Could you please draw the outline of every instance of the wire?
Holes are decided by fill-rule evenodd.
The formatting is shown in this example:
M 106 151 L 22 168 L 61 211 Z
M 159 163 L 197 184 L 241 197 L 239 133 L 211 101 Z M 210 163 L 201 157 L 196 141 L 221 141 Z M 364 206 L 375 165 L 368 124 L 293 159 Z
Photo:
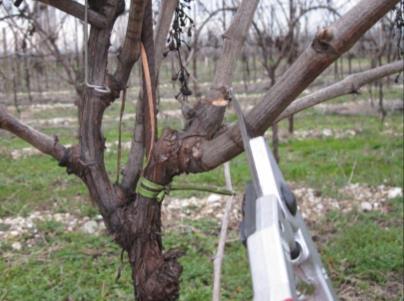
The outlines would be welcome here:
M 84 48 L 84 65 L 85 63 L 84 70 L 85 75 L 84 73 L 85 80 L 84 78 L 85 84 L 86 86 L 93 89 L 98 92 L 103 94 L 107 94 L 111 93 L 111 91 L 108 86 L 90 84 L 88 80 L 88 0 L 85 0 L 85 4 L 84 25 L 84 42 L 83 40 Z

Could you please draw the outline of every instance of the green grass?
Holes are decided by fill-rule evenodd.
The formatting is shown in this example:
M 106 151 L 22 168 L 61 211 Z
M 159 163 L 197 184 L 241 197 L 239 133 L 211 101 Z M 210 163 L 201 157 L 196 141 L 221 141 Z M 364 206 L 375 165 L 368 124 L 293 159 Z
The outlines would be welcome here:
M 305 181 L 310 185 L 320 189 L 337 188 L 347 184 L 350 178 L 352 182 L 365 183 L 376 186 L 382 184 L 394 186 L 401 186 L 403 177 L 402 163 L 403 155 L 403 140 L 398 138 L 403 129 L 402 116 L 393 115 L 388 118 L 382 130 L 378 118 L 368 117 L 321 116 L 316 113 L 307 118 L 296 119 L 296 128 L 301 130 L 313 128 L 317 128 L 320 123 L 322 128 L 343 129 L 357 129 L 361 131 L 353 137 L 342 139 L 331 138 L 319 139 L 308 139 L 300 141 L 291 141 L 281 146 L 281 165 L 287 179 L 295 181 Z M 389 130 L 399 135 L 395 138 L 386 133 Z
M 2 172 L 0 174 L 0 216 L 26 214 L 34 210 L 53 208 L 60 211 L 74 211 L 88 213 L 88 193 L 83 185 L 78 178 L 66 174 L 65 170 L 59 167 L 56 161 L 44 156 L 34 156 L 19 160 L 11 160 L 4 156 L 0 158 L 0 164 Z
M 41 242 L 31 249 L 18 252 L 12 251 L 9 245 L 2 243 L 0 247 L 0 292 L 1 300 L 25 301 L 48 300 L 65 300 L 69 297 L 75 300 L 132 300 L 132 291 L 129 266 L 125 265 L 120 280 L 116 282 L 115 276 L 120 264 L 119 258 L 120 250 L 108 237 L 102 236 L 97 237 L 76 233 L 66 233 L 60 223 L 47 221 L 40 224 Z M 342 287 L 349 280 L 355 284 L 355 290 L 367 300 L 399 300 L 400 278 L 403 270 L 402 255 L 402 198 L 391 201 L 389 213 L 385 214 L 376 212 L 366 213 L 352 212 L 344 216 L 334 211 L 323 220 L 312 225 L 313 231 L 320 238 L 318 242 L 323 255 L 323 261 L 327 266 L 336 287 Z M 180 248 L 186 252 L 180 260 L 184 268 L 181 280 L 181 300 L 207 300 L 211 297 L 212 289 L 213 258 L 215 253 L 219 226 L 210 220 L 205 219 L 197 221 L 185 221 L 182 228 L 164 233 L 163 237 L 166 248 Z M 240 242 L 232 240 L 226 247 L 222 281 L 222 300 L 235 301 L 252 300 L 251 282 L 245 248 Z M 379 287 L 395 284 L 395 290 L 389 292 L 390 297 L 384 296 Z M 237 229 L 230 231 L 230 238 L 237 237 Z
M 318 235 L 326 238 L 327 242 L 323 246 L 323 260 L 328 263 L 335 285 L 340 286 L 350 282 L 356 289 L 356 293 L 362 296 L 363 300 L 402 300 L 402 280 L 404 269 L 402 253 L 403 249 L 403 231 L 402 227 L 403 215 L 403 199 L 399 198 L 390 202 L 390 208 L 387 213 L 375 212 L 364 213 L 352 212 L 346 215 L 342 215 L 336 212 L 332 214 L 323 222 Z M 374 287 L 387 287 L 391 288 L 386 292 Z M 334 233 L 328 238 L 329 233 Z
M 51 301 L 72 299 L 77 300 L 133 300 L 130 284 L 130 272 L 128 268 L 124 269 L 120 281 L 115 283 L 115 275 L 120 264 L 119 257 L 120 249 L 106 237 L 99 238 L 77 233 L 65 233 L 59 230 L 51 231 L 47 230 L 41 243 L 28 251 L 11 255 L 9 248 L 3 246 L 2 259 L 0 263 L 0 296 L 4 296 L 1 300 L 22 300 L 26 301 L 47 300 Z
M 65 300 L 69 297 L 75 300 L 132 300 L 132 289 L 130 279 L 130 268 L 125 264 L 120 280 L 115 282 L 115 276 L 120 265 L 120 249 L 106 236 L 97 237 L 76 233 L 64 233 L 62 225 L 55 222 L 45 221 L 38 228 L 42 236 L 41 242 L 31 249 L 16 254 L 9 245 L 5 244 L 0 245 L 0 296 L 5 300 L 24 300 L 28 301 L 45 300 Z M 211 296 L 212 274 L 212 261 L 216 245 L 215 238 L 219 230 L 217 224 L 207 220 L 197 222 L 187 222 L 190 228 L 201 230 L 197 233 L 186 230 L 182 232 L 169 232 L 164 235 L 164 241 L 167 248 L 171 247 L 180 248 L 187 253 L 180 260 L 185 268 L 181 280 L 182 291 L 181 300 L 206 300 Z M 236 242 L 229 245 L 227 249 L 227 255 L 223 269 L 223 290 L 224 300 L 246 300 L 251 299 L 251 292 L 245 251 L 243 246 Z

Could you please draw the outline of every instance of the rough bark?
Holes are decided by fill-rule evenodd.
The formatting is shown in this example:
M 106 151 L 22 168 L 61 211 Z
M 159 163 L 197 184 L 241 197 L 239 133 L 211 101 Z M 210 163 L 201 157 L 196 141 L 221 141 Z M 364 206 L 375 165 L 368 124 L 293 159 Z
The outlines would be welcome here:
M 155 43 L 155 48 L 156 74 L 158 74 L 163 58 L 163 54 L 166 42 L 167 37 L 170 27 L 172 20 L 173 15 L 178 2 L 178 0 L 162 0 L 159 11 L 160 13 L 158 21 L 154 39 Z
M 340 96 L 353 93 L 359 93 L 359 89 L 364 85 L 392 74 L 403 71 L 404 61 L 401 60 L 362 72 L 350 75 L 341 81 L 298 99 L 277 117 L 276 122 L 277 122 L 301 111 L 327 100 Z
M 246 121 L 254 135 L 262 134 L 294 99 L 327 67 L 346 51 L 374 24 L 396 4 L 398 0 L 362 0 L 346 14 L 333 24 L 319 31 L 312 43 L 299 57 L 264 97 L 246 116 Z M 236 156 L 243 150 L 238 126 L 234 125 L 210 141 L 205 141 L 201 147 L 202 157 L 194 161 L 189 171 L 209 170 Z
M 139 59 L 140 53 L 140 47 L 142 27 L 144 14 L 146 3 L 151 2 L 147 0 L 132 0 L 129 15 L 127 29 L 123 46 L 118 56 L 118 60 L 116 70 L 113 77 L 113 82 L 117 85 L 116 94 L 119 95 L 119 91 L 125 88 L 125 86 L 129 78 L 132 69 L 135 63 Z
M 126 50 L 122 52 L 122 57 L 115 73 L 115 80 L 118 84 L 127 81 L 134 64 L 138 59 L 140 54 L 140 44 L 142 41 L 142 31 L 149 30 L 145 27 L 149 26 L 147 18 L 145 18 L 146 4 L 148 2 L 147 13 L 150 9 L 150 1 L 140 1 L 144 3 L 137 1 L 133 1 L 130 13 L 133 17 L 129 19 L 127 34 L 130 36 L 125 39 Z M 125 191 L 130 192 L 136 184 L 143 165 L 143 160 L 145 141 L 145 129 L 144 125 L 145 121 L 144 116 L 146 107 L 144 103 L 144 98 L 142 93 L 139 94 L 136 110 L 135 129 L 132 138 L 128 161 L 124 169 L 121 186 Z M 138 12 L 135 10 L 141 10 L 141 14 Z M 148 16 L 150 19 L 150 15 L 148 12 Z M 131 29 L 129 31 L 129 25 Z
M 58 0 L 37 0 L 43 3 L 50 5 L 68 14 L 80 19 L 84 21 L 84 13 L 85 9 L 84 5 L 74 1 L 66 0 L 62 1 Z M 107 25 L 107 21 L 105 17 L 97 12 L 93 10 L 89 9 L 88 12 L 88 21 L 90 24 L 100 28 L 105 28 Z
M 218 130 L 222 124 L 226 104 L 229 99 L 228 90 L 230 88 L 234 71 L 236 66 L 236 62 L 240 56 L 246 36 L 251 24 L 256 8 L 258 4 L 258 0 L 242 1 L 236 13 L 230 26 L 223 36 L 224 42 L 222 52 L 216 67 L 215 73 L 209 93 L 206 98 L 195 107 L 195 117 L 190 123 L 186 132 L 205 136 L 210 139 Z
M 132 137 L 131 142 L 131 146 L 128 157 L 128 161 L 124 169 L 123 174 L 121 185 L 125 191 L 131 191 L 138 180 L 141 171 L 143 167 L 144 149 L 144 112 L 143 97 L 144 96 L 140 95 L 137 102 L 136 109 L 135 128 Z
M 66 152 L 66 148 L 58 142 L 57 136 L 51 137 L 29 126 L 22 123 L 17 119 L 8 113 L 7 112 L 5 106 L 0 106 L 0 128 L 9 131 L 23 140 L 29 143 L 36 148 L 42 152 L 51 156 L 60 162 L 64 157 Z

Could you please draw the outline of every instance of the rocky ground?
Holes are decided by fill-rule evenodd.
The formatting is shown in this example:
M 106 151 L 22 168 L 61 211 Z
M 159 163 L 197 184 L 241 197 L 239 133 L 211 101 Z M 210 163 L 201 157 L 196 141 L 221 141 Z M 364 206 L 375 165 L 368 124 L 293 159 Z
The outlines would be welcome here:
M 338 200 L 330 197 L 322 196 L 320 192 L 313 189 L 300 186 L 292 183 L 292 188 L 298 201 L 300 209 L 304 218 L 310 221 L 316 221 L 332 210 L 338 210 L 344 212 L 355 210 L 370 211 L 374 210 L 387 211 L 387 200 L 402 196 L 402 189 L 398 187 L 390 187 L 383 185 L 376 187 L 357 184 L 349 184 L 338 191 L 345 197 Z M 64 230 L 69 232 L 78 231 L 92 235 L 102 235 L 105 231 L 105 226 L 100 215 L 93 217 L 79 217 L 69 213 L 56 213 L 48 211 L 35 211 L 26 216 L 21 216 L 0 218 L 0 244 L 5 243 L 11 244 L 12 249 L 18 250 L 31 247 L 41 240 L 46 228 L 43 223 L 54 223 L 53 226 L 58 225 L 62 226 Z M 183 199 L 168 197 L 163 204 L 163 224 L 165 229 L 180 227 L 183 220 L 188 219 L 194 220 L 209 217 L 220 223 L 224 212 L 226 197 L 212 194 L 205 198 L 198 198 L 194 197 Z M 230 226 L 236 229 L 241 219 L 241 196 L 238 196 L 230 216 Z

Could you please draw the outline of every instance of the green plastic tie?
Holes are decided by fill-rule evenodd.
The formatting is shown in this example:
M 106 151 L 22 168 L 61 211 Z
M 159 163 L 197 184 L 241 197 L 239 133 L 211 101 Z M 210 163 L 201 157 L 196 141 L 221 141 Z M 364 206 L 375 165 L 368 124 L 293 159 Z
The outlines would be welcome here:
M 138 182 L 137 188 L 136 189 L 136 193 L 146 198 L 152 199 L 156 199 L 158 202 L 162 202 L 164 198 L 170 191 L 177 190 L 194 190 L 215 193 L 225 195 L 235 195 L 235 192 L 228 190 L 215 187 L 207 186 L 179 185 L 170 185 L 164 186 L 153 182 L 143 177 L 141 177 Z
M 141 177 L 138 182 L 136 193 L 146 198 L 152 199 L 156 199 L 160 203 L 164 198 L 167 192 L 165 186 L 155 183 L 143 177 Z

